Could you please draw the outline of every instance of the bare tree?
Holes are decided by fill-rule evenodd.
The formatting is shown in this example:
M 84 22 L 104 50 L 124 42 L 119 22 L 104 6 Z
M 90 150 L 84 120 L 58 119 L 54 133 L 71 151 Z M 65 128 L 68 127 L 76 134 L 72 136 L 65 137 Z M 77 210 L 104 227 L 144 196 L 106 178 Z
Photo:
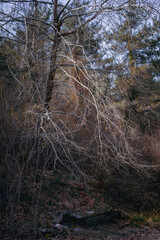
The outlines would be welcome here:
M 74 175 L 80 174 L 85 178 L 100 173 L 109 176 L 118 171 L 129 172 L 130 168 L 146 175 L 151 166 L 141 156 L 142 151 L 135 151 L 134 144 L 136 140 L 133 133 L 133 129 L 128 126 L 121 113 L 104 93 L 101 79 L 112 72 L 106 68 L 102 70 L 101 61 L 106 52 L 98 50 L 93 58 L 88 54 L 80 39 L 84 33 L 87 35 L 90 49 L 91 48 L 90 37 L 99 39 L 106 24 L 110 25 L 120 11 L 128 6 L 128 1 L 96 0 L 81 4 L 77 1 L 41 1 L 35 0 L 29 1 L 11 1 L 3 0 L 0 11 L 1 45 L 5 52 L 7 71 L 12 76 L 13 86 L 5 85 L 10 83 L 5 74 L 2 80 L 4 85 L 1 89 L 2 114 L 1 119 L 1 138 L 3 145 L 3 164 L 6 168 L 8 185 L 8 198 L 10 213 L 6 216 L 16 215 L 20 200 L 22 183 L 29 171 L 30 177 L 28 181 L 32 187 L 32 204 L 34 208 L 34 235 L 36 239 L 41 192 L 44 174 L 47 169 L 66 169 Z M 91 36 L 86 29 L 93 29 L 92 24 L 100 22 L 100 29 Z M 136 5 L 149 11 L 151 7 L 143 1 Z M 30 193 L 31 189 L 26 189 Z

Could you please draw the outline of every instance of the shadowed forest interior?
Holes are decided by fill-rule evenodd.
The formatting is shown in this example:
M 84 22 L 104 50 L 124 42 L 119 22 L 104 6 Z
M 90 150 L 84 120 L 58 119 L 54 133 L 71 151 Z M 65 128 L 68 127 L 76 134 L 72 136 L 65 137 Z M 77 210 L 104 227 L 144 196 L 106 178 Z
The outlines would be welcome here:
M 1 0 L 0 11 L 0 179 L 0 211 L 1 239 L 43 239 L 40 229 L 53 228 L 51 213 L 57 210 L 103 212 L 107 209 L 119 209 L 127 213 L 130 217 L 130 223 L 156 226 L 160 220 L 160 104 L 160 5 L 158 0 L 119 0 L 115 1 L 111 0 L 67 0 L 33 0 L 19 1 Z

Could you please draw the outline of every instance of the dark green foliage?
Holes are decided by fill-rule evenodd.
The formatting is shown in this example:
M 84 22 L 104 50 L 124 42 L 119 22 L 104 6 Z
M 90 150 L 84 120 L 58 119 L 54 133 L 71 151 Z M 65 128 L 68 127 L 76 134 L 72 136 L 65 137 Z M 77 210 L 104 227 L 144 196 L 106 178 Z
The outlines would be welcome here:
M 142 131 L 153 131 L 158 127 L 160 123 L 158 119 L 160 114 L 159 107 L 160 85 L 160 40 L 159 35 L 160 27 L 158 18 L 153 19 L 153 22 L 149 24 L 147 21 L 148 16 L 145 11 L 132 5 L 137 1 L 130 1 L 130 4 L 126 10 L 124 10 L 125 14 L 121 17 L 122 23 L 110 32 L 106 34 L 106 38 L 111 47 L 112 54 L 116 57 L 112 65 L 112 72 L 114 72 L 114 88 L 112 88 L 112 93 L 113 99 L 120 103 L 119 105 L 125 115 L 125 119 L 132 125 L 138 125 Z M 122 59 L 120 64 L 118 58 Z M 144 23 L 144 19 L 146 19 L 146 24 Z

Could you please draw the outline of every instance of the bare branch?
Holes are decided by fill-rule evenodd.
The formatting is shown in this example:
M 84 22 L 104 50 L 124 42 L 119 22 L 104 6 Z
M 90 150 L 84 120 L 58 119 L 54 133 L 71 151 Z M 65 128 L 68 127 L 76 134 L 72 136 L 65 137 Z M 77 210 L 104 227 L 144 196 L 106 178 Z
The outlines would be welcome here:
M 67 7 L 68 5 L 71 1 L 72 0 L 68 0 L 66 4 L 65 4 L 63 8 L 60 12 L 58 16 L 59 19 L 61 15 Z
M 3 3 L 32 3 L 35 1 L 31 0 L 1 0 L 0 2 Z M 37 1 L 37 3 L 44 4 L 48 4 L 53 5 L 53 2 L 48 2 L 50 1 L 46 2 L 48 1 Z

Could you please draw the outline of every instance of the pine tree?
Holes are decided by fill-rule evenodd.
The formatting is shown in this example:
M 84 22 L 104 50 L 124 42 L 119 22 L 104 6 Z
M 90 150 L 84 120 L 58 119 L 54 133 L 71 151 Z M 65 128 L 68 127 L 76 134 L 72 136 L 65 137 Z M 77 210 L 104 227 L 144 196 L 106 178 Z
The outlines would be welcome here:
M 153 128 L 159 124 L 158 118 L 159 114 L 159 106 L 158 102 L 160 89 L 160 85 L 158 81 L 159 69 L 159 39 L 158 35 L 159 29 L 157 22 L 154 20 L 152 26 L 148 26 L 147 17 L 146 12 L 136 7 L 136 1 L 131 1 L 128 9 L 125 13 L 125 18 L 119 26 L 111 33 L 107 37 L 112 44 L 111 45 L 113 56 L 118 56 L 114 62 L 112 68 L 115 75 L 115 83 L 112 89 L 114 99 L 119 102 L 119 104 L 124 111 L 126 120 L 133 124 L 138 124 L 143 131 L 150 127 Z M 146 23 L 143 21 L 146 16 Z M 121 63 L 117 62 L 121 60 Z

